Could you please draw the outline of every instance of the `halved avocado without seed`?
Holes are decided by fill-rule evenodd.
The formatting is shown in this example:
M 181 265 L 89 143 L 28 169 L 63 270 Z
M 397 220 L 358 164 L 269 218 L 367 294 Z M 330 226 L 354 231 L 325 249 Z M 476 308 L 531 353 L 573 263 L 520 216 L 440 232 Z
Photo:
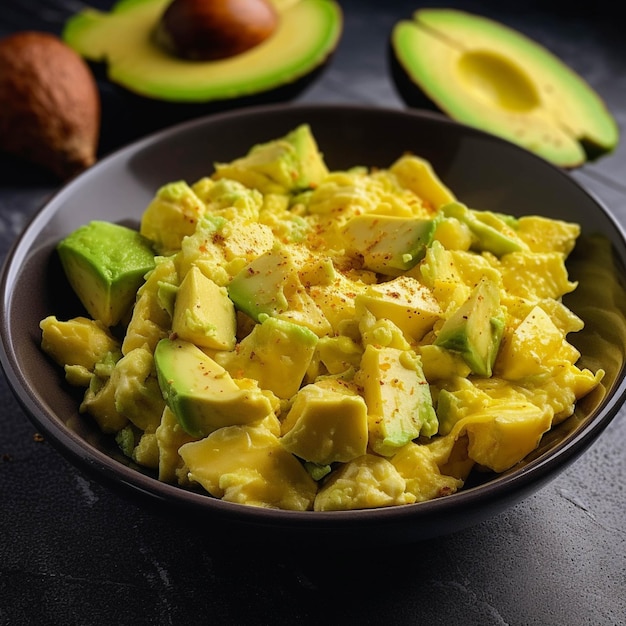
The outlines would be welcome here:
M 159 100 L 184 103 L 230 100 L 272 90 L 291 83 L 309 74 L 326 62 L 338 43 L 342 29 L 342 13 L 337 3 L 331 0 L 270 0 L 278 18 L 275 30 L 265 40 L 245 51 L 226 58 L 211 60 L 191 60 L 177 56 L 158 42 L 156 34 L 161 19 L 172 0 L 119 0 L 109 13 L 86 7 L 66 22 L 62 37 L 65 42 L 89 61 L 106 63 L 109 80 L 137 94 Z
M 390 41 L 390 59 L 393 79 L 400 95 L 409 106 L 437 108 L 453 119 L 504 138 L 523 147 L 564 168 L 574 168 L 613 150 L 619 141 L 619 131 L 615 120 L 600 97 L 585 80 L 547 49 L 521 33 L 491 19 L 454 9 L 429 8 L 416 10 L 410 20 L 399 21 L 392 30 Z

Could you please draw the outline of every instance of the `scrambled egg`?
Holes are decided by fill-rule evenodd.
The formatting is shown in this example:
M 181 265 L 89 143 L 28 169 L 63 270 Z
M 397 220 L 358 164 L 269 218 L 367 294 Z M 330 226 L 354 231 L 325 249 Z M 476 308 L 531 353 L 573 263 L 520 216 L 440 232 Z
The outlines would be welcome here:
M 604 372 L 578 368 L 579 354 L 566 336 L 583 328 L 583 321 L 563 304 L 561 297 L 576 288 L 564 264 L 579 235 L 579 226 L 538 216 L 516 218 L 464 206 L 441 181 L 428 163 L 414 155 L 402 155 L 386 169 L 355 167 L 347 171 L 329 171 L 306 124 L 282 138 L 253 147 L 249 153 L 193 183 L 177 181 L 161 187 L 143 213 L 140 232 L 151 244 L 156 262 L 137 291 L 133 307 L 116 329 L 84 316 L 62 322 L 52 315 L 41 322 L 43 349 L 64 368 L 69 383 L 86 388 L 80 409 L 115 437 L 126 455 L 158 472 L 159 480 L 201 487 L 217 498 L 254 506 L 323 511 L 403 505 L 445 496 L 462 488 L 471 470 L 502 472 L 516 465 L 537 447 L 544 433 L 574 412 L 575 403 L 599 385 Z M 210 372 L 210 389 L 203 383 Z

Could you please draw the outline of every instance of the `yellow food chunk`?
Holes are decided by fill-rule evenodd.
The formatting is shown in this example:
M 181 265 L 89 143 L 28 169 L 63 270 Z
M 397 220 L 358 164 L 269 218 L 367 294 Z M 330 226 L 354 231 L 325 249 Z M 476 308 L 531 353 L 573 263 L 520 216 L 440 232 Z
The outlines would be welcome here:
M 429 386 L 423 375 L 418 357 L 412 351 L 393 348 L 377 348 L 368 344 L 363 355 L 357 381 L 363 386 L 363 394 L 368 407 L 369 423 L 369 443 L 373 450 L 382 455 L 391 455 L 401 447 L 421 434 L 429 436 L 437 432 L 437 417 L 433 409 Z
M 540 216 L 523 216 L 518 219 L 516 229 L 517 234 L 528 246 L 534 252 L 558 252 L 567 256 L 571 252 L 580 233 L 580 225 L 552 219 Z
M 433 344 L 420 345 L 419 354 L 421 359 L 423 372 L 427 380 L 434 381 L 459 377 L 466 377 L 470 374 L 471 370 L 462 356 L 458 353 L 445 349 Z
M 503 286 L 509 293 L 533 300 L 548 298 L 557 299 L 575 289 L 576 283 L 569 281 L 563 254 L 554 252 L 539 253 L 525 252 L 515 252 L 504 256 L 501 260 L 501 269 Z
M 355 300 L 356 306 L 363 305 L 378 318 L 388 319 L 398 326 L 407 336 L 410 340 L 419 341 L 433 326 L 436 320 L 441 317 L 442 312 L 438 302 L 427 288 L 417 280 L 408 276 L 401 276 L 380 284 L 368 286 Z
M 338 462 L 346 462 L 365 454 L 368 440 L 368 424 L 367 407 L 364 400 L 359 396 L 310 384 L 304 387 L 299 391 L 287 416 L 283 422 L 281 443 L 286 450 L 305 460 L 322 465 Z
M 140 233 L 152 241 L 159 252 L 165 254 L 178 250 L 184 237 L 193 233 L 198 221 L 205 212 L 206 208 L 204 204 L 185 181 L 178 181 L 162 186 L 158 191 L 143 213 L 140 228 Z
M 155 432 L 158 449 L 159 458 L 158 463 L 158 474 L 159 480 L 166 482 L 178 482 L 182 484 L 188 483 L 187 470 L 179 453 L 179 448 L 186 443 L 195 440 L 195 437 L 191 436 L 183 429 L 175 415 L 168 407 L 165 407 L 162 416 L 161 421 Z
M 154 361 L 152 353 L 144 348 L 136 348 L 117 361 L 113 374 L 114 396 L 116 411 L 128 418 L 138 429 L 154 432 L 159 425 L 165 404 L 157 379 L 154 367 Z
M 416 502 L 425 501 L 454 493 L 463 486 L 463 480 L 450 476 L 443 475 L 428 445 L 418 445 L 411 442 L 404 446 L 390 459 L 392 463 L 406 482 L 406 491 L 414 496 Z
M 153 352 L 159 340 L 166 336 L 169 332 L 171 323 L 171 316 L 166 305 L 161 298 L 163 284 L 178 285 L 178 275 L 172 258 L 161 258 L 157 263 L 155 268 L 147 277 L 145 282 L 139 290 L 130 321 L 128 324 L 122 345 L 122 352 L 126 354 L 136 348 L 145 348 Z
M 439 178 L 428 161 L 414 155 L 407 155 L 400 158 L 390 166 L 390 170 L 398 179 L 399 183 L 412 191 L 426 203 L 432 210 L 436 210 L 456 199 L 454 194 Z
M 116 379 L 110 376 L 102 378 L 95 376 L 91 379 L 89 388 L 86 391 L 79 408 L 80 412 L 89 414 L 96 422 L 101 430 L 105 433 L 114 433 L 125 427 L 128 423 L 128 418 L 119 412 L 117 408 L 115 399 L 116 389 Z
M 315 499 L 314 510 L 319 511 L 366 509 L 400 505 L 415 502 L 414 496 L 405 491 L 406 482 L 391 462 L 384 458 L 370 454 L 366 454 L 341 466 L 330 477 L 320 490 Z
M 157 469 L 159 465 L 159 450 L 156 436 L 154 432 L 144 432 L 140 438 L 137 445 L 133 451 L 133 459 L 140 465 L 153 469 Z
M 100 322 L 83 317 L 78 317 L 65 321 L 60 321 L 54 316 L 48 316 L 39 323 L 42 333 L 41 347 L 48 354 L 61 366 L 71 366 L 78 365 L 92 372 L 96 363 L 101 362 L 108 353 L 119 353 L 120 347 L 118 340 L 113 336 L 105 325 Z
M 193 266 L 186 275 L 180 285 L 177 292 L 172 323 L 172 329 L 181 339 L 192 342 L 201 347 L 219 350 L 231 350 L 235 347 L 236 339 L 236 318 L 234 306 L 225 287 L 218 286 L 215 282 L 205 276 L 197 267 Z
M 441 392 L 438 399 L 438 411 L 440 419 L 440 433 L 455 440 L 464 435 L 468 436 L 468 456 L 477 463 L 498 472 L 505 471 L 521 460 L 537 447 L 542 435 L 551 427 L 553 414 L 552 408 L 548 405 L 538 405 L 528 400 L 526 396 L 507 385 L 504 381 L 499 381 L 488 389 L 490 393 L 473 386 L 468 380 L 459 391 L 449 393 Z
M 363 351 L 362 346 L 353 339 L 347 336 L 340 336 L 324 337 L 320 338 L 316 347 L 319 358 L 330 374 L 341 374 L 350 370 L 354 371 L 359 367 Z
M 250 333 L 240 341 L 235 350 L 228 352 L 219 352 L 214 355 L 215 360 L 229 372 L 233 378 L 244 378 L 253 379 L 258 382 L 259 387 L 270 391 L 280 398 L 288 399 L 296 393 L 300 387 L 312 360 L 318 338 L 312 331 L 307 328 L 281 319 L 268 317 L 254 327 Z
M 499 355 L 496 369 L 498 374 L 504 378 L 513 380 L 543 374 L 556 362 L 565 361 L 576 362 L 581 354 L 573 346 L 566 341 L 563 333 L 557 328 L 548 315 L 541 307 L 535 306 L 518 327 L 504 341 Z
M 180 454 L 189 471 L 189 478 L 200 484 L 211 494 L 228 501 L 257 506 L 295 510 L 306 510 L 312 508 L 317 486 L 297 459 L 282 447 L 278 438 L 264 427 L 232 426 L 219 429 L 200 441 L 184 444 L 180 449 Z

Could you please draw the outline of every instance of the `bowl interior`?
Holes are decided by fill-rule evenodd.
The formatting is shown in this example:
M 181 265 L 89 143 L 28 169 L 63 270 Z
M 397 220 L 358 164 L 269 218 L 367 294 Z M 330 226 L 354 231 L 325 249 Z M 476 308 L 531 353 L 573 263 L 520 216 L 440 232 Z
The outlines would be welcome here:
M 278 106 L 246 110 L 199 119 L 158 133 L 113 154 L 60 190 L 32 221 L 6 260 L 2 280 L 2 362 L 8 380 L 28 415 L 61 451 L 107 480 L 114 481 L 168 503 L 184 504 L 245 523 L 287 527 L 309 524 L 312 528 L 347 529 L 356 520 L 373 528 L 399 523 L 398 538 L 425 537 L 424 523 L 434 535 L 473 522 L 519 499 L 581 453 L 617 412 L 623 399 L 626 334 L 626 294 L 623 281 L 626 252 L 623 233 L 611 216 L 565 172 L 509 143 L 453 122 L 435 114 L 345 106 Z M 62 319 L 83 313 L 80 305 L 66 283 L 54 249 L 60 238 L 93 218 L 135 225 L 159 185 L 182 178 L 190 182 L 211 173 L 214 161 L 228 161 L 245 153 L 251 145 L 281 136 L 304 121 L 310 125 L 331 170 L 358 165 L 386 167 L 407 150 L 428 159 L 444 182 L 470 207 L 518 215 L 531 213 L 581 223 L 583 235 L 568 264 L 570 275 L 580 285 L 566 303 L 586 321 L 586 328 L 571 339 L 584 355 L 584 364 L 607 371 L 603 388 L 581 400 L 574 415 L 545 436 L 539 449 L 518 467 L 498 477 L 487 475 L 475 477 L 465 491 L 436 501 L 385 510 L 313 514 L 262 510 L 234 505 L 158 482 L 150 473 L 133 467 L 109 437 L 104 436 L 90 420 L 77 414 L 81 394 L 64 383 L 62 370 L 41 352 L 39 321 L 51 313 Z M 454 522 L 449 515 L 458 505 L 474 512 Z

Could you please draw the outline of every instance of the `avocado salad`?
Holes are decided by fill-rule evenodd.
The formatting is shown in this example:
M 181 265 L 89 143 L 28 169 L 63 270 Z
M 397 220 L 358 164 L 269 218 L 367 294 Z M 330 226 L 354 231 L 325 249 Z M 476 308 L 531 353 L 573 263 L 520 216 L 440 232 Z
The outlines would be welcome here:
M 578 285 L 570 280 L 565 263 L 580 233 L 579 225 L 534 215 L 515 217 L 468 207 L 443 183 L 428 161 L 407 152 L 385 168 L 359 166 L 343 171 L 330 171 L 309 125 L 303 123 L 282 137 L 255 146 L 232 162 L 215 163 L 213 171 L 195 182 L 175 181 L 160 187 L 143 212 L 138 230 L 104 221 L 93 221 L 68 234 L 56 248 L 68 281 L 84 308 L 83 314 L 63 321 L 52 314 L 41 321 L 41 348 L 63 368 L 67 383 L 84 391 L 79 412 L 116 440 L 123 453 L 162 480 L 240 504 L 303 511 L 351 510 L 411 504 L 449 495 L 462 489 L 472 471 L 506 472 L 537 448 L 543 435 L 572 414 L 577 401 L 600 385 L 605 372 L 577 367 L 580 353 L 566 338 L 585 324 L 561 299 Z

